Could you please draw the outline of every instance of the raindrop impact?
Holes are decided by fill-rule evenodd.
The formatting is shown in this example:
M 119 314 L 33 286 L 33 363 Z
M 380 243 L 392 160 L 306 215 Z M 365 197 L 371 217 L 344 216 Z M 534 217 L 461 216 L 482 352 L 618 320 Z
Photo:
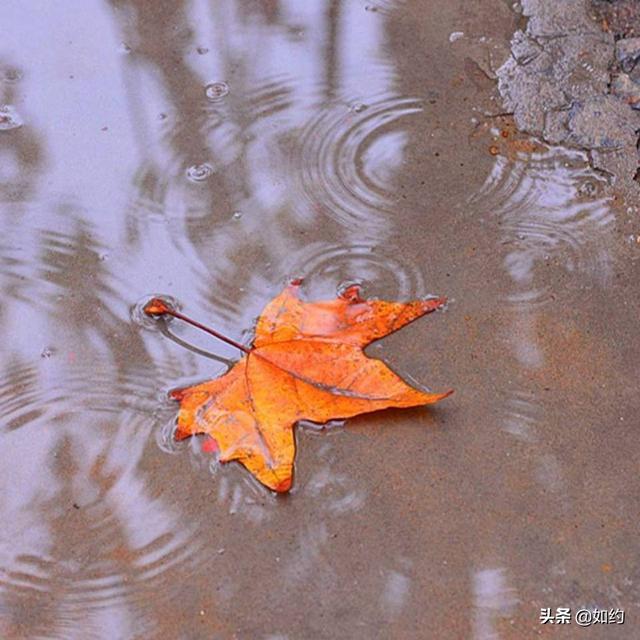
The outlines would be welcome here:
M 0 131 L 12 130 L 20 127 L 24 124 L 22 119 L 12 106 L 8 105 L 4 105 L 0 107 Z
M 208 178 L 214 173 L 213 169 L 210 164 L 204 163 L 190 166 L 187 170 L 186 173 L 187 178 L 193 182 L 200 182 L 204 181 Z
M 209 101 L 214 102 L 220 101 L 229 94 L 229 87 L 227 83 L 222 81 L 217 82 L 210 83 L 205 86 L 205 93 L 206 97 Z

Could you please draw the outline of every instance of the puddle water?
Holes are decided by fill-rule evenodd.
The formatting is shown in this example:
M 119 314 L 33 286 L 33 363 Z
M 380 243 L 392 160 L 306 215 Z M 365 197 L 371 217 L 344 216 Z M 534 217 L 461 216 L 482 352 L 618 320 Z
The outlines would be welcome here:
M 51 7 L 30 1 L 3 6 L 5 32 L 0 52 L 0 324 L 5 339 L 0 350 L 0 490 L 0 636 L 4 638 L 357 638 L 400 637 L 472 638 L 519 638 L 538 631 L 540 607 L 621 607 L 636 616 L 639 599 L 636 533 L 637 393 L 638 246 L 607 186 L 582 152 L 520 141 L 503 118 L 494 118 L 493 83 L 480 78 L 464 42 L 487 36 L 507 42 L 518 16 L 497 0 L 493 13 L 479 0 L 458 7 L 444 1 L 393 0 L 224 1 L 74 0 Z M 154 294 L 169 296 L 191 316 L 246 344 L 261 308 L 293 277 L 303 277 L 308 298 L 331 297 L 346 283 L 360 282 L 366 295 L 395 299 L 447 294 L 450 306 L 368 349 L 416 384 L 457 392 L 436 408 L 380 412 L 323 428 L 299 428 L 294 489 L 285 498 L 271 495 L 237 465 L 220 466 L 202 438 L 176 444 L 170 439 L 176 408 L 167 398 L 168 389 L 223 374 L 238 353 L 178 321 L 163 327 L 139 320 L 139 303 Z

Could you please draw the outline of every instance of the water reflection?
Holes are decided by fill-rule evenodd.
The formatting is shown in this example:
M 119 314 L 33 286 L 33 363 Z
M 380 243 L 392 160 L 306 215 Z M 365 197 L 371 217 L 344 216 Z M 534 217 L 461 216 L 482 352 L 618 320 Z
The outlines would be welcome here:
M 502 301 L 507 304 L 507 321 L 500 337 L 509 356 L 515 363 L 508 385 L 499 391 L 500 427 L 532 454 L 530 477 L 545 493 L 554 496 L 554 509 L 560 517 L 574 508 L 566 471 L 556 448 L 548 446 L 554 422 L 550 394 L 558 383 L 558 354 L 562 349 L 564 328 L 555 327 L 552 320 L 563 301 L 575 299 L 569 283 L 579 282 L 582 289 L 611 287 L 613 277 L 612 234 L 614 230 L 614 216 L 605 193 L 606 180 L 589 167 L 585 153 L 533 143 L 520 145 L 515 141 L 515 154 L 503 149 L 484 185 L 472 199 L 481 212 L 489 212 L 500 229 L 504 269 L 510 281 Z M 564 353 L 573 360 L 574 371 L 566 378 L 572 378 L 580 368 L 590 369 L 575 347 L 564 347 Z M 499 637 L 486 613 L 478 619 L 478 637 Z
M 301 200 L 322 213 L 334 217 L 348 229 L 375 234 L 379 237 L 393 222 L 393 205 L 398 196 L 394 194 L 396 173 L 403 161 L 403 151 L 408 139 L 408 132 L 402 129 L 402 119 L 421 111 L 420 102 L 414 99 L 396 98 L 370 104 L 358 103 L 348 110 L 344 104 L 330 110 L 325 110 L 302 131 L 299 147 L 294 155 L 292 168 L 301 167 L 300 178 Z
M 392 619 L 397 617 L 401 612 L 405 605 L 409 594 L 410 585 L 410 581 L 408 577 L 402 573 L 392 570 L 387 577 L 382 597 L 382 605 L 387 616 Z
M 488 568 L 477 570 L 473 576 L 473 588 L 475 604 L 473 631 L 473 640 L 496 640 L 503 637 L 500 628 L 508 628 L 508 625 L 501 624 L 511 613 L 518 601 L 514 590 L 509 584 L 505 568 Z
M 424 297 L 429 292 L 423 273 L 424 269 L 415 263 L 404 260 L 401 251 L 390 242 L 384 248 L 375 245 L 319 242 L 310 242 L 300 250 L 285 256 L 281 263 L 280 271 L 292 277 L 304 277 L 311 298 L 330 297 L 335 295 L 336 283 L 343 284 L 357 275 L 358 281 L 366 290 L 366 294 L 372 296 L 384 294 L 395 299 L 407 299 Z
M 13 523 L 0 553 L 0 593 L 10 635 L 23 623 L 20 612 L 25 602 L 39 612 L 25 627 L 27 634 L 71 637 L 81 618 L 86 632 L 101 637 L 104 620 L 123 637 L 152 632 L 167 614 L 162 609 L 189 576 L 206 576 L 215 562 L 225 562 L 225 552 L 209 554 L 211 518 L 178 499 L 189 480 L 170 482 L 171 473 L 184 474 L 183 464 L 211 487 L 211 507 L 254 526 L 273 526 L 275 499 L 234 467 L 209 477 L 212 458 L 197 438 L 182 447 L 166 447 L 174 409 L 163 401 L 167 387 L 220 373 L 233 354 L 218 345 L 219 368 L 197 355 L 213 346 L 184 327 L 170 327 L 175 342 L 194 345 L 184 350 L 129 321 L 131 304 L 153 291 L 178 294 L 191 312 L 234 336 L 250 330 L 260 308 L 295 271 L 311 279 L 309 294 L 332 293 L 346 278 L 358 276 L 377 293 L 401 297 L 427 294 L 421 269 L 379 246 L 393 225 L 394 186 L 409 138 L 404 122 L 421 111 L 420 101 L 397 92 L 392 61 L 382 52 L 383 24 L 366 18 L 363 6 L 341 2 L 271 3 L 148 2 L 113 0 L 107 3 L 93 2 L 28 17 L 14 6 L 5 17 L 13 27 L 8 43 L 25 77 L 2 85 L 0 120 L 3 129 L 2 222 L 5 235 L 0 247 L 3 330 L 13 335 L 0 380 L 0 413 L 5 441 L 15 457 L 2 465 L 3 519 Z M 326 462 L 298 489 L 325 503 L 315 524 L 294 533 L 299 551 L 282 564 L 282 579 L 299 585 L 315 579 L 330 542 L 329 525 L 363 509 L 367 494 L 343 475 L 330 473 L 330 446 L 319 455 Z M 334 242 L 304 237 L 321 217 L 354 238 Z M 392 573 L 383 597 L 391 615 L 403 606 L 402 574 Z M 46 30 L 59 35 L 53 57 L 38 34 Z M 323 571 L 322 585 L 334 589 L 338 574 Z M 97 39 L 85 27 L 88 22 L 107 36 Z M 363 76 L 362 52 L 370 51 Z
M 0 508 L 5 534 L 0 542 L 0 634 L 4 637 L 188 637 L 320 637 L 322 615 L 336 626 L 338 638 L 393 624 L 396 637 L 409 637 L 416 614 L 446 623 L 452 596 L 461 611 L 476 607 L 467 622 L 479 638 L 493 634 L 515 600 L 513 583 L 531 568 L 517 546 L 525 525 L 505 533 L 504 517 L 522 491 L 535 500 L 533 485 L 553 493 L 566 514 L 573 483 L 560 454 L 549 447 L 549 407 L 541 399 L 561 361 L 540 330 L 555 329 L 585 365 L 591 344 L 561 318 L 550 324 L 547 310 L 566 293 L 562 278 L 600 288 L 611 281 L 613 259 L 608 250 L 612 221 L 600 182 L 577 152 L 547 148 L 526 156 L 499 156 L 485 185 L 457 220 L 470 188 L 460 175 L 484 175 L 482 157 L 463 145 L 470 120 L 460 105 L 481 93 L 446 71 L 456 53 L 442 48 L 459 17 L 444 0 L 430 13 L 413 0 L 344 1 L 79 0 L 53 7 L 5 6 L 0 105 L 11 105 L 23 126 L 0 132 L 0 323 L 5 339 L 0 376 L 0 431 L 4 443 L 0 479 Z M 438 292 L 460 297 L 476 335 L 433 323 L 435 340 L 415 324 L 396 351 L 394 366 L 430 383 L 427 373 L 466 383 L 453 412 L 394 412 L 317 432 L 299 429 L 300 456 L 294 492 L 282 500 L 268 493 L 235 465 L 220 468 L 202 438 L 177 445 L 171 440 L 175 407 L 165 401 L 167 389 L 222 374 L 237 353 L 176 322 L 157 332 L 132 320 L 131 307 L 154 292 L 175 296 L 189 314 L 246 343 L 258 312 L 290 276 L 305 276 L 308 297 L 332 296 L 340 285 L 358 278 L 368 295 L 402 299 Z M 416 42 L 429 53 L 428 65 L 406 52 Z M 260 612 L 283 612 L 285 622 Z M 490 220 L 480 234 L 477 220 Z M 479 359 L 468 365 L 467 350 Z
M 474 197 L 475 205 L 490 212 L 498 219 L 503 237 L 502 241 L 509 249 L 504 258 L 505 267 L 514 282 L 514 290 L 509 296 L 509 301 L 526 305 L 548 302 L 557 298 L 558 292 L 536 281 L 536 268 L 540 266 L 562 268 L 570 272 L 578 272 L 602 286 L 609 284 L 612 274 L 607 233 L 611 231 L 614 218 L 606 198 L 602 195 L 606 181 L 589 167 L 586 155 L 582 152 L 550 147 L 514 158 L 499 156 L 483 187 Z
M 44 154 L 36 133 L 28 127 L 24 127 L 24 117 L 19 108 L 13 105 L 19 94 L 19 84 L 22 79 L 22 73 L 18 68 L 8 64 L 4 58 L 0 57 L 0 136 L 0 194 L 1 200 L 16 201 L 29 197 L 34 181 L 34 173 L 44 162 Z

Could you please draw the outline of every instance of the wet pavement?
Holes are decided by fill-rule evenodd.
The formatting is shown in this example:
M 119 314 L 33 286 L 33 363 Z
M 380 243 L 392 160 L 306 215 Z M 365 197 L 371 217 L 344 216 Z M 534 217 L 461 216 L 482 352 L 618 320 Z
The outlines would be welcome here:
M 4 2 L 0 69 L 0 326 L 5 336 L 0 351 L 0 639 L 254 639 L 410 639 L 637 638 L 640 601 L 638 550 L 638 424 L 640 220 L 635 202 L 578 141 L 532 139 L 519 132 L 497 83 L 517 31 L 529 29 L 521 8 L 502 1 L 397 0 L 213 1 L 72 0 L 64 3 Z M 255 317 L 288 279 L 303 276 L 307 298 L 331 297 L 346 282 L 361 282 L 366 295 L 400 300 L 440 293 L 452 300 L 447 308 L 368 348 L 410 381 L 457 393 L 433 408 L 384 411 L 321 428 L 299 427 L 295 482 L 291 495 L 275 497 L 238 465 L 220 466 L 198 438 L 176 445 L 171 439 L 176 407 L 165 397 L 169 389 L 222 374 L 237 354 L 227 346 L 176 322 L 163 329 L 140 318 L 139 303 L 155 293 L 173 296 L 188 314 L 247 344 Z M 624 609 L 625 624 L 540 624 L 540 609 Z

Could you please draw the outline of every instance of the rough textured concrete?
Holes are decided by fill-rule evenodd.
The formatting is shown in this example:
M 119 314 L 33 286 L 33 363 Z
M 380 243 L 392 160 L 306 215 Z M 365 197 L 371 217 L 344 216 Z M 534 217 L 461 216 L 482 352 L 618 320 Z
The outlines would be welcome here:
M 615 41 L 613 34 L 604 29 L 588 0 L 568 0 L 560 3 L 547 0 L 523 0 L 522 13 L 527 20 L 526 28 L 515 32 L 511 41 L 511 56 L 497 72 L 505 109 L 513 112 L 517 126 L 520 130 L 553 144 L 565 144 L 590 151 L 592 166 L 609 174 L 622 191 L 637 195 L 637 185 L 634 181 L 639 164 L 637 146 L 640 115 L 633 110 L 637 89 L 631 77 L 616 71 L 615 61 L 624 58 L 625 67 L 630 70 L 636 51 L 632 42 Z M 630 53 L 624 53 L 625 47 L 633 49 Z

